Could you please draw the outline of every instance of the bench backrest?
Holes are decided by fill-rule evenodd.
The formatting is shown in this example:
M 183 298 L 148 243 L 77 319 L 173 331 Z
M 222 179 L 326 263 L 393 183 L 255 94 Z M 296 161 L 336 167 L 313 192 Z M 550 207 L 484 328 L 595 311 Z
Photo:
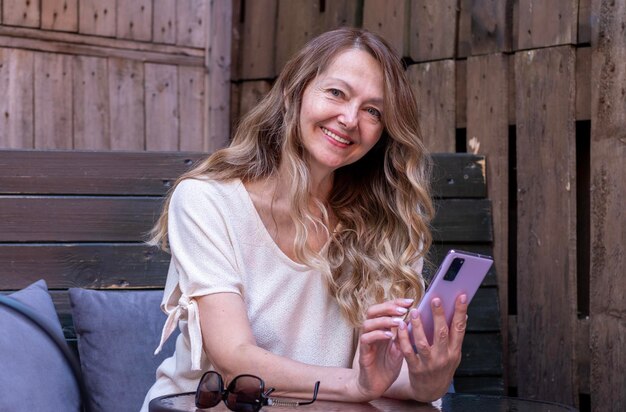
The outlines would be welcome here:
M 161 211 L 163 197 L 177 177 L 206 155 L 202 153 L 162 152 L 97 152 L 0 150 L 0 291 L 17 290 L 39 279 L 47 280 L 68 342 L 76 344 L 67 291 L 70 287 L 97 289 L 161 289 L 164 285 L 170 256 L 144 244 L 148 232 Z M 485 157 L 469 154 L 435 154 L 433 189 L 436 199 L 437 214 L 433 223 L 435 243 L 431 255 L 432 265 L 437 265 L 447 250 L 453 248 L 491 254 L 492 237 L 491 202 L 486 198 Z M 487 277 L 471 305 L 462 361 L 455 378 L 456 390 L 489 393 L 503 393 L 502 355 L 496 279 L 493 271 Z

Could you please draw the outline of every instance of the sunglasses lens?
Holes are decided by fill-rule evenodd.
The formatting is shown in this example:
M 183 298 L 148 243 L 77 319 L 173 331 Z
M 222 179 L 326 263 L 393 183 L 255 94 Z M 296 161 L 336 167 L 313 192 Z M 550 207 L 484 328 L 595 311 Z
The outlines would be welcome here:
M 262 399 L 263 385 L 260 378 L 249 376 L 240 376 L 231 382 L 228 389 L 228 395 L 226 401 L 228 408 L 237 412 L 255 412 L 261 409 L 262 405 Z
M 216 406 L 221 400 L 221 395 L 223 388 L 223 383 L 220 375 L 214 372 L 207 372 L 202 378 L 199 384 L 196 394 L 196 407 L 201 408 L 210 408 Z

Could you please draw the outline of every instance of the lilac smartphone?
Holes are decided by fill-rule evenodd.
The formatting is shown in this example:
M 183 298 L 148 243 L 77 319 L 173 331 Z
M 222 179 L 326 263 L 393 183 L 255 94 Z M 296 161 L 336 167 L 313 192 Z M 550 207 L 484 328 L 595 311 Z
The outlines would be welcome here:
M 431 300 L 437 296 L 441 299 L 447 323 L 450 327 L 454 311 L 456 298 L 462 294 L 466 294 L 469 304 L 493 263 L 493 259 L 489 256 L 482 255 L 475 253 L 456 250 L 450 250 L 439 267 L 431 283 L 417 308 L 419 312 L 426 336 L 431 346 L 433 341 L 433 317 L 431 309 Z

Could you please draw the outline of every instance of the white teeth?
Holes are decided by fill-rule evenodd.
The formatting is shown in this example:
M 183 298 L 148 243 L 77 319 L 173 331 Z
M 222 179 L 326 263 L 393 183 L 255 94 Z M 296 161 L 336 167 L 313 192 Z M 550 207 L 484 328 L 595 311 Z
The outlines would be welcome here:
M 351 144 L 351 142 L 350 141 L 340 137 L 326 128 L 322 127 L 322 131 L 328 136 L 337 141 L 343 144 Z

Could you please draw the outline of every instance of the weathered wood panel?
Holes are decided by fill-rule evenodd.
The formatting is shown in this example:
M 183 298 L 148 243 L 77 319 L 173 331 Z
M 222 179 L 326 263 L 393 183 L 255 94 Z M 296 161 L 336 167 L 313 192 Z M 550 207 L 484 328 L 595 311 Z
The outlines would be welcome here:
M 31 0 L 3 0 L 2 5 L 2 24 L 8 25 L 28 27 L 39 27 L 40 25 L 41 13 L 40 2 Z
M 78 0 L 45 0 L 41 2 L 41 29 L 64 31 L 74 32 L 78 31 Z
M 73 74 L 74 78 L 73 85 L 74 112 L 73 116 L 74 138 L 74 149 L 107 150 L 111 148 L 110 140 L 109 95 L 107 60 L 103 58 L 76 56 L 73 60 Z
M 246 114 L 262 100 L 269 92 L 272 85 L 269 81 L 260 80 L 258 81 L 245 81 L 240 84 L 239 109 L 238 116 L 242 117 Z
M 591 149 L 591 263 L 590 284 L 591 398 L 591 410 L 626 410 L 626 377 L 621 368 L 626 362 L 626 279 L 624 275 L 626 235 L 626 229 L 624 209 L 626 204 L 626 90 L 626 39 L 625 35 L 626 19 L 626 3 L 603 0 L 592 0 L 592 21 L 597 22 L 592 35 L 592 86 Z
M 326 1 L 324 5 L 321 23 L 320 32 L 331 30 L 343 26 L 352 27 L 356 27 L 360 17 L 359 2 L 351 0 L 336 0 L 332 1 Z
M 180 118 L 179 145 L 179 149 L 185 151 L 203 151 L 203 146 L 204 138 L 203 134 L 204 130 L 205 77 L 205 71 L 201 68 L 178 66 L 178 90 L 179 94 L 178 99 Z
M 500 346 L 501 342 L 500 337 L 496 334 L 467 334 L 464 340 L 462 350 L 462 360 L 456 372 L 455 376 L 467 376 L 486 375 L 497 376 L 502 374 L 502 362 Z
M 111 148 L 118 150 L 145 150 L 145 125 L 144 94 L 144 67 L 141 63 L 124 59 L 108 58 L 109 92 L 110 134 Z
M 130 1 L 117 1 L 117 13 L 116 37 L 143 41 L 150 41 L 152 37 L 152 0 L 134 0 Z M 156 14 L 161 13 L 158 10 Z
M 409 42 L 410 56 L 414 61 L 419 62 L 453 58 L 455 55 L 455 50 L 457 38 L 456 30 L 441 30 L 440 27 L 456 27 L 458 0 L 441 0 L 437 1 L 421 0 L 411 0 L 410 7 Z M 401 23 L 399 20 L 397 24 Z
M 176 0 L 176 29 L 177 31 L 176 44 L 186 46 L 201 48 L 205 47 L 205 34 L 207 31 L 206 11 L 215 0 Z M 226 2 L 218 2 L 216 3 L 230 3 L 230 1 Z
M 406 0 L 365 0 L 363 7 L 363 27 L 378 34 L 382 35 L 399 54 L 403 56 L 408 54 L 407 25 L 407 18 L 409 15 L 409 6 Z
M 455 99 L 455 91 L 456 81 L 454 60 L 444 60 L 435 62 L 417 64 L 409 66 L 408 75 L 417 99 L 422 138 L 427 148 L 433 152 L 454 152 L 456 136 Z
M 63 289 L 71 287 L 102 288 L 136 288 L 164 286 L 170 256 L 156 248 L 139 243 L 135 244 L 117 243 L 63 244 L 10 244 L 0 244 L 0 260 L 4 264 L 0 266 L 1 290 L 17 290 L 45 277 L 49 289 Z
M 34 92 L 35 148 L 42 149 L 63 149 L 72 148 L 73 140 L 72 118 L 73 114 L 72 93 L 72 56 L 48 53 L 36 53 L 34 61 L 35 72 L 34 81 Z
M 580 47 L 576 49 L 576 120 L 589 120 L 591 117 L 591 74 L 592 56 L 590 47 Z
M 319 0 L 278 0 L 278 14 L 275 45 L 276 49 L 275 72 L 280 72 L 287 61 L 292 57 L 294 53 L 302 48 L 305 44 L 319 33 L 319 13 L 320 7 Z
M 259 0 L 246 2 L 243 30 L 240 42 L 241 46 L 241 54 L 240 79 L 268 79 L 272 78 L 277 74 L 274 66 L 276 57 L 275 39 L 278 2 L 277 0 Z
M 572 405 L 576 403 L 578 396 L 575 381 L 576 297 L 576 233 L 575 108 L 575 53 L 573 48 L 567 46 L 516 53 L 517 176 L 518 186 L 517 247 L 518 354 L 517 365 L 518 390 L 520 396 L 556 401 Z
M 178 176 L 187 171 L 197 162 L 204 158 L 208 154 L 200 153 L 168 152 L 97 152 L 12 150 L 0 152 L 0 187 L 3 194 L 16 194 L 63 195 L 77 194 L 92 195 L 164 195 L 170 188 Z
M 511 47 L 512 0 L 483 0 L 481 1 L 471 1 L 470 17 L 471 21 L 471 41 L 470 45 L 471 55 L 478 55 L 509 51 Z
M 551 1 L 537 0 L 518 0 L 518 30 L 517 45 L 519 50 L 569 44 L 576 44 L 577 37 L 578 17 L 578 0 Z
M 591 39 L 591 33 L 592 29 L 591 22 L 591 6 L 592 0 L 579 0 L 578 5 L 578 27 L 577 40 L 578 44 L 585 44 L 590 43 Z
M 121 39 L 108 38 L 104 37 L 55 31 L 45 31 L 18 27 L 0 26 L 0 47 L 21 48 L 32 50 L 75 55 L 85 55 L 99 57 L 115 57 L 144 62 L 199 66 L 203 66 L 205 55 L 204 50 L 189 47 L 166 45 Z
M 81 0 L 79 10 L 79 33 L 112 37 L 116 36 L 116 0 Z
M 230 112 L 231 70 L 232 2 L 211 2 L 211 7 L 207 11 L 209 25 L 205 66 L 208 71 L 205 88 L 206 108 L 206 118 L 204 135 L 206 139 L 203 146 L 205 150 L 211 152 L 228 145 L 230 138 Z
M 467 128 L 467 60 L 455 60 L 455 103 L 456 101 L 455 110 L 456 128 Z
M 177 27 L 176 22 L 176 2 L 169 0 L 153 0 L 152 41 L 156 43 L 175 44 L 176 42 Z
M 46 197 L 30 196 L 0 196 L 0 209 L 4 215 L 0 223 L 0 242 L 141 242 L 161 212 L 161 198 L 141 197 L 77 197 L 55 196 Z
M 178 95 L 178 76 L 177 67 L 168 65 L 145 64 L 145 93 L 146 99 L 145 103 L 146 121 L 146 150 L 165 150 L 176 151 L 179 147 L 179 118 Z
M 436 153 L 432 155 L 434 162 L 431 181 L 433 196 L 440 198 L 483 198 L 487 196 L 487 184 L 485 166 L 485 158 L 481 156 L 469 154 L 460 154 Z
M 468 151 L 483 154 L 488 158 L 486 174 L 489 192 L 488 197 L 492 202 L 494 234 L 494 243 L 493 247 L 494 263 L 498 275 L 499 301 L 502 308 L 508 308 L 508 280 L 509 200 L 509 149 L 508 126 L 508 59 L 503 53 L 477 57 L 470 57 L 467 61 L 467 135 L 469 142 Z M 501 320 L 503 331 L 507 329 L 507 311 L 503 311 Z M 507 335 L 503 335 L 503 349 L 508 347 Z M 504 351 L 505 364 L 506 365 L 506 351 Z
M 435 242 L 491 242 L 493 239 L 493 234 L 491 222 L 491 202 L 485 199 L 444 199 L 435 201 L 436 215 L 433 221 L 433 238 Z
M 0 48 L 0 95 L 7 97 L 0 99 L 0 148 L 34 148 L 34 119 L 33 115 L 34 109 L 33 101 L 34 63 L 34 54 L 30 51 Z

